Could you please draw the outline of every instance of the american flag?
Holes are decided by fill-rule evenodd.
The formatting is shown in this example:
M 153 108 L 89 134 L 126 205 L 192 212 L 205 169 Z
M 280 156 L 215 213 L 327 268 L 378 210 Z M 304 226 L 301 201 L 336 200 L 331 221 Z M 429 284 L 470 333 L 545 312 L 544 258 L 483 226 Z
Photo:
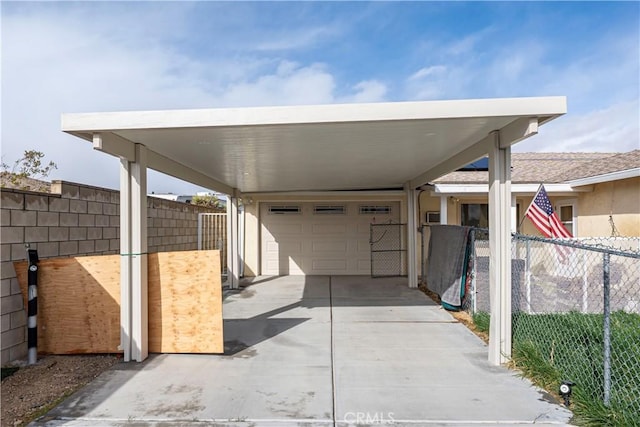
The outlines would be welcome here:
M 536 227 L 545 237 L 554 238 L 564 238 L 573 237 L 560 220 L 558 216 L 554 211 L 543 185 L 541 185 L 531 204 L 525 214 L 533 223 Z
M 568 238 L 573 236 L 562 223 L 560 219 L 553 209 L 545 189 L 543 185 L 540 185 L 539 189 L 525 214 L 531 220 L 534 225 L 545 237 L 552 238 Z M 555 246 L 561 258 L 566 258 L 570 249 L 562 246 Z

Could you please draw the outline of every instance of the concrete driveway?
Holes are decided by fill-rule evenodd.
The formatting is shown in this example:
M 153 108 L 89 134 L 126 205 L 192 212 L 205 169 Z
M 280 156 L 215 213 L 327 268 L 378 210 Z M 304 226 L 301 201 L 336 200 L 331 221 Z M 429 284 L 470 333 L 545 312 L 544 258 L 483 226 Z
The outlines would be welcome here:
M 549 400 L 548 396 L 509 370 L 488 365 L 485 344 L 419 291 L 406 288 L 406 279 L 372 279 L 368 277 L 286 276 L 258 278 L 245 282 L 242 291 L 226 293 L 224 304 L 226 355 L 154 355 L 143 363 L 120 363 L 32 425 L 106 426 L 123 425 L 140 426 L 213 425 L 253 426 L 404 425 L 409 426 L 432 425 L 565 425 L 571 417 L 570 412 Z

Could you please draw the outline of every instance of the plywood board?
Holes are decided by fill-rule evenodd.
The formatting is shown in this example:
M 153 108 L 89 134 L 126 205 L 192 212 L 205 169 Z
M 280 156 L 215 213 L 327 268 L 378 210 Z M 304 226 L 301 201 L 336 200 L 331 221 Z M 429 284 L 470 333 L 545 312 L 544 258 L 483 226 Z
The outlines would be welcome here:
M 151 254 L 148 261 L 149 285 L 149 351 L 163 353 L 224 353 L 222 323 L 222 305 L 220 263 L 219 251 L 215 251 L 189 251 Z
M 120 342 L 120 257 L 116 255 L 51 259 L 39 261 L 38 286 L 38 350 L 43 353 L 64 354 L 91 353 L 117 353 Z M 23 295 L 26 300 L 27 290 L 27 261 L 14 263 Z
M 38 350 L 43 353 L 64 354 L 91 353 L 117 353 L 120 340 L 120 255 L 107 255 L 43 260 L 39 262 L 38 293 Z M 148 258 L 149 296 L 149 352 L 200 353 L 223 353 L 221 277 L 219 250 L 205 251 L 191 251 L 150 254 Z M 27 284 L 27 261 L 14 262 L 26 306 Z

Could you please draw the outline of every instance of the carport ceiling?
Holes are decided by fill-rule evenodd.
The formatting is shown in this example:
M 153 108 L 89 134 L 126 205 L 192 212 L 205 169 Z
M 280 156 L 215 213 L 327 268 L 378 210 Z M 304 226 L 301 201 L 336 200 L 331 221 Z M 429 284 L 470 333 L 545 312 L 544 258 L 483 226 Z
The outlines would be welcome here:
M 477 145 L 493 131 L 502 129 L 518 120 L 535 118 L 542 124 L 566 112 L 566 99 L 561 97 L 527 98 L 305 106 L 73 114 L 64 114 L 62 130 L 92 142 L 96 133 L 106 140 L 118 143 L 99 147 L 104 151 L 118 156 L 121 148 L 129 142 L 142 144 L 150 150 L 220 183 L 245 193 L 284 191 L 311 191 L 397 188 L 420 177 L 432 179 L 474 160 L 487 153 Z M 158 167 L 150 162 L 149 166 L 182 179 L 190 180 L 169 166 Z

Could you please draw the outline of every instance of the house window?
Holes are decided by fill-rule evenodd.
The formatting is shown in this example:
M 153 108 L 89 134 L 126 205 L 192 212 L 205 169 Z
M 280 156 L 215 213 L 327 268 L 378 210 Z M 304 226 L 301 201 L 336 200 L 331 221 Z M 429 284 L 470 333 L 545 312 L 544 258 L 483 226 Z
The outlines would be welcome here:
M 576 235 L 576 205 L 575 200 L 571 200 L 567 201 L 563 201 L 558 203 L 556 207 L 556 211 L 562 223 L 567 229 L 571 233 L 572 237 Z
M 297 214 L 301 213 L 301 209 L 300 206 L 294 205 L 273 205 L 269 207 L 269 213 L 272 214 Z
M 466 204 L 462 203 L 461 206 L 461 225 L 466 226 L 478 227 L 485 228 L 489 228 L 488 213 L 488 204 Z

